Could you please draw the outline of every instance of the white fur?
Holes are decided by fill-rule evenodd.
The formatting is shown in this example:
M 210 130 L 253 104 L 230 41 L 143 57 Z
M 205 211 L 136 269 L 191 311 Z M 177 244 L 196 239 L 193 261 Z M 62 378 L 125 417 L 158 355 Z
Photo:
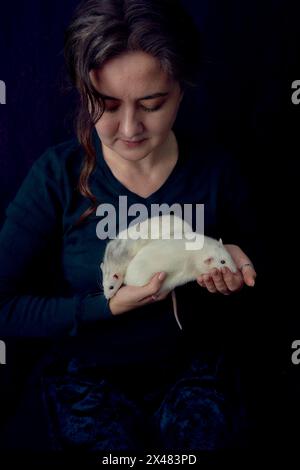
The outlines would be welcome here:
M 137 286 L 143 286 L 148 283 L 154 274 L 162 271 L 168 274 L 161 289 L 161 292 L 167 291 L 191 281 L 196 280 L 197 277 L 208 272 L 214 268 L 228 267 L 232 272 L 236 272 L 237 268 L 229 253 L 224 247 L 221 240 L 217 241 L 209 237 L 204 237 L 204 245 L 202 249 L 194 251 L 186 250 L 185 241 L 172 239 L 168 240 L 154 240 L 140 250 L 128 265 L 123 284 Z M 221 263 L 222 259 L 225 263 Z
M 125 274 L 129 264 L 139 251 L 153 241 L 158 241 L 158 239 L 179 238 L 185 239 L 183 234 L 192 233 L 192 227 L 186 222 L 177 216 L 166 214 L 161 216 L 156 216 L 150 219 L 145 220 L 120 232 L 116 239 L 112 240 L 107 244 L 103 261 L 100 266 L 102 271 L 103 284 L 104 294 L 107 299 L 111 298 L 123 284 Z M 157 236 L 157 240 L 150 239 L 153 234 Z M 131 239 L 138 233 L 139 239 Z

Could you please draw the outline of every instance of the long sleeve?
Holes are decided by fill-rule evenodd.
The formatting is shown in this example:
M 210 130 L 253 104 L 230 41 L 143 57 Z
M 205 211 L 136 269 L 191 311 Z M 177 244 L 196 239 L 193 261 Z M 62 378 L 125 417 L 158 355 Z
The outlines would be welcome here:
M 78 324 L 91 322 L 112 317 L 106 300 L 100 292 L 80 293 L 74 295 L 66 294 L 63 288 L 54 287 L 46 271 L 46 260 L 56 255 L 58 259 L 62 236 L 62 219 L 64 208 L 66 204 L 66 193 L 63 175 L 53 150 L 49 148 L 41 158 L 36 161 L 25 179 L 14 200 L 9 206 L 6 212 L 7 217 L 0 235 L 0 331 L 1 337 L 12 336 L 51 336 L 72 335 L 76 334 Z M 55 272 L 50 275 L 56 276 Z

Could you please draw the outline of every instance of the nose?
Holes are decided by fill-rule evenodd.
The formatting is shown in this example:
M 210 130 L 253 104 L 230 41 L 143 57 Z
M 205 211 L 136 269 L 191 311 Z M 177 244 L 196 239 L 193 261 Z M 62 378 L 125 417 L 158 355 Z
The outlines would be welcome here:
M 139 113 L 135 109 L 131 109 L 127 108 L 120 117 L 119 126 L 119 131 L 121 135 L 124 139 L 132 140 L 141 134 L 144 130 L 144 126 L 140 118 Z

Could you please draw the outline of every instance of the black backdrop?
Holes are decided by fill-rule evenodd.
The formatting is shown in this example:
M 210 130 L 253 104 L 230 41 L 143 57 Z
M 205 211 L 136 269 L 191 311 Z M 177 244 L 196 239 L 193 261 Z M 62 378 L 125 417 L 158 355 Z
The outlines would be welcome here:
M 271 189 L 269 180 L 276 169 L 276 157 L 283 163 L 281 146 L 286 145 L 289 134 L 299 115 L 299 109 L 291 103 L 291 82 L 296 79 L 299 66 L 300 36 L 297 21 L 300 9 L 299 2 L 279 0 L 251 1 L 241 2 L 237 0 L 182 0 L 193 15 L 202 33 L 203 61 L 200 88 L 186 104 L 179 116 L 180 121 L 206 134 L 210 133 L 238 155 L 260 190 L 265 184 Z M 34 0 L 18 1 L 1 4 L 0 80 L 5 80 L 7 91 L 7 104 L 0 107 L 1 169 L 1 186 L 0 209 L 2 218 L 6 206 L 12 198 L 32 163 L 48 146 L 62 141 L 72 135 L 76 93 L 69 91 L 63 63 L 63 32 L 79 0 L 66 0 L 62 3 L 57 0 L 40 2 Z M 284 163 L 291 155 L 285 152 Z M 193 118 L 187 120 L 187 115 Z
M 299 185 L 297 169 L 300 106 L 291 103 L 292 82 L 300 78 L 300 30 L 298 25 L 300 14 L 300 2 L 295 0 L 244 0 L 182 0 L 197 22 L 202 34 L 203 60 L 200 86 L 197 92 L 187 97 L 179 116 L 179 125 L 191 127 L 205 137 L 209 136 L 234 153 L 248 174 L 254 193 L 262 238 L 266 240 L 266 256 L 270 263 L 270 289 L 258 308 L 274 320 L 266 337 L 266 349 L 270 348 L 270 363 L 276 361 L 277 384 L 281 391 L 278 407 L 286 411 L 288 401 L 290 414 L 299 412 L 296 403 L 299 384 L 297 367 L 290 364 L 290 343 L 299 336 L 297 310 L 292 304 L 297 300 L 297 250 L 292 247 L 297 245 L 297 189 Z M 18 1 L 2 2 L 0 12 L 0 79 L 6 83 L 6 105 L 0 105 L 0 224 L 3 220 L 5 208 L 13 197 L 32 164 L 47 147 L 72 137 L 76 94 L 69 90 L 63 63 L 63 33 L 78 0 L 46 0 L 42 2 L 37 0 Z M 2 404 L 9 395 L 18 394 L 12 385 L 20 375 L 20 367 L 0 366 L 0 381 Z M 17 344 L 11 351 L 10 364 L 14 364 L 14 353 L 19 359 L 18 350 L 25 351 Z M 26 357 L 35 356 L 30 349 Z M 26 377 L 26 367 L 20 377 Z
M 200 88 L 186 103 L 179 116 L 180 124 L 190 126 L 207 135 L 211 134 L 239 157 L 259 192 L 265 195 L 264 187 L 276 192 L 276 185 L 270 181 L 278 167 L 277 159 L 286 166 L 291 154 L 285 150 L 289 134 L 299 115 L 299 109 L 291 103 L 291 82 L 297 79 L 300 47 L 298 23 L 300 7 L 298 1 L 268 0 L 262 2 L 258 0 L 241 2 L 237 0 L 184 0 L 183 2 L 193 15 L 202 33 L 203 61 Z M 2 2 L 0 15 L 1 19 L 0 41 L 0 80 L 5 80 L 7 91 L 7 104 L 0 106 L 1 170 L 1 182 L 0 213 L 2 218 L 6 208 L 33 162 L 48 146 L 62 141 L 72 136 L 76 93 L 69 91 L 63 63 L 63 32 L 78 1 L 74 0 L 57 1 L 18 0 L 14 2 Z

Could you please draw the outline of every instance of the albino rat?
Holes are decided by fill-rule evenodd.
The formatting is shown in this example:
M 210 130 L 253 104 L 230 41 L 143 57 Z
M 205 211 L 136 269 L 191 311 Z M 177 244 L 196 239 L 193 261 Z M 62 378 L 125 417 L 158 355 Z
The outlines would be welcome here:
M 139 250 L 128 266 L 124 280 L 124 285 L 143 286 L 148 283 L 154 274 L 161 271 L 165 272 L 167 276 L 159 293 L 172 290 L 176 287 L 197 279 L 201 275 L 207 273 L 214 268 L 221 269 L 223 266 L 229 268 L 233 273 L 237 272 L 237 268 L 231 256 L 223 245 L 222 240 L 218 241 L 209 237 L 205 236 L 203 248 L 198 250 L 186 250 L 185 240 L 154 240 Z M 180 328 L 182 329 L 178 316 L 175 294 L 173 290 L 172 294 L 174 311 L 176 320 Z
M 151 236 L 158 238 L 181 238 L 188 233 L 192 233 L 192 227 L 182 219 L 174 215 L 167 214 L 158 216 L 150 218 L 129 227 L 125 230 L 121 231 L 116 239 L 112 240 L 107 244 L 103 261 L 100 265 L 102 272 L 104 295 L 108 300 L 116 293 L 123 283 L 125 274 L 128 266 L 131 261 L 139 251 L 153 240 Z

